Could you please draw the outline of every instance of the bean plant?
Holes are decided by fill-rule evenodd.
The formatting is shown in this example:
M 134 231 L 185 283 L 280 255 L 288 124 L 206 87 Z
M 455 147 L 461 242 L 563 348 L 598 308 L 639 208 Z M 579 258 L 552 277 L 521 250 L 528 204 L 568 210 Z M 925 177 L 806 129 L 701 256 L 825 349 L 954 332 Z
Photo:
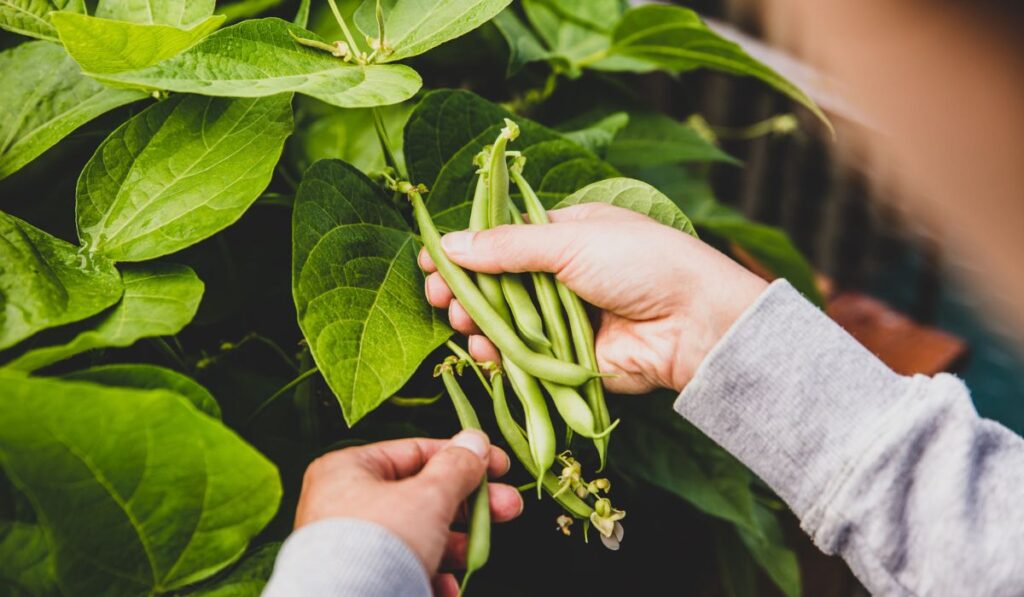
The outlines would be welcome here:
M 438 240 L 447 231 L 544 221 L 549 209 L 592 201 L 625 207 L 728 250 L 742 250 L 819 302 L 811 269 L 782 231 L 752 222 L 715 199 L 708 175 L 743 166 L 720 147 L 715 127 L 699 116 L 655 111 L 638 82 L 699 83 L 698 70 L 754 79 L 792 101 L 808 126 L 830 126 L 806 94 L 713 30 L 689 8 L 657 4 L 632 7 L 622 0 L 242 0 L 0 0 L 0 358 L 0 590 L 16 595 L 258 595 L 271 571 L 275 554 L 290 528 L 303 469 L 327 451 L 385 438 L 448 435 L 460 427 L 482 428 L 520 464 L 509 474 L 527 497 L 526 516 L 505 528 L 490 529 L 486 485 L 470 499 L 468 579 L 479 594 L 613 593 L 649 580 L 749 594 L 770 582 L 788 596 L 802 592 L 796 558 L 783 539 L 784 508 L 750 472 L 669 410 L 673 396 L 605 397 L 598 368 L 587 306 L 550 274 L 472 275 L 446 260 Z M 426 302 L 416 256 L 424 245 L 467 310 L 503 353 L 502 363 L 476 363 L 440 313 Z

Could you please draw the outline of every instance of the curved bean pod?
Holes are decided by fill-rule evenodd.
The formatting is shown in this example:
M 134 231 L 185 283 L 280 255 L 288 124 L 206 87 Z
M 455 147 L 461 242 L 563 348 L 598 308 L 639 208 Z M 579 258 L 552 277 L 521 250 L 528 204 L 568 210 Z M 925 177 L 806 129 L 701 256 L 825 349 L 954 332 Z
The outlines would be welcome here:
M 605 438 L 618 426 L 619 420 L 602 428 L 604 431 L 597 431 L 595 418 L 587 401 L 579 393 L 576 389 L 541 380 L 541 383 L 547 391 L 562 419 L 572 431 L 586 438 L 597 440 Z
M 489 228 L 489 219 L 488 208 L 490 204 L 486 173 L 481 173 L 477 180 L 470 216 L 469 229 L 473 231 L 480 231 Z M 481 292 L 491 305 L 506 322 L 512 322 L 512 314 L 505 300 L 498 276 L 476 272 L 475 276 L 477 284 Z
M 551 343 L 545 335 L 543 329 L 543 322 L 533 302 L 532 297 L 518 274 L 510 273 L 500 274 L 500 285 L 505 299 L 511 311 L 516 326 L 526 343 L 531 349 L 540 353 L 551 348 Z
M 450 261 L 441 247 L 440 236 L 419 193 L 414 190 L 408 193 L 423 243 L 440 273 L 469 315 L 501 352 L 533 376 L 573 387 L 579 386 L 601 374 L 572 363 L 567 363 L 550 356 L 537 353 L 528 348 L 508 322 L 494 309 L 466 272 Z
M 532 458 L 537 467 L 535 474 L 538 484 L 538 499 L 541 495 L 542 476 L 554 463 L 556 456 L 556 437 L 544 396 L 535 378 L 520 367 L 514 361 L 503 357 L 503 365 L 515 393 L 522 404 L 526 418 L 526 433 Z

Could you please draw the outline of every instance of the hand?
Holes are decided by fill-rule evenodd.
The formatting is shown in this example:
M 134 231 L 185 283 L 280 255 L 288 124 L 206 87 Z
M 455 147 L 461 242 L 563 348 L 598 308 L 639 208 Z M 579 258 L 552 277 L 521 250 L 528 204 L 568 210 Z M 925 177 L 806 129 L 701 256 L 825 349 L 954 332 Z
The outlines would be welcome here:
M 635 212 L 605 204 L 589 203 L 550 212 L 550 225 L 503 226 L 480 232 L 457 231 L 442 237 L 442 246 L 452 261 L 469 270 L 487 273 L 539 271 L 552 273 L 584 300 L 601 310 L 595 341 L 600 371 L 619 374 L 603 381 L 608 389 L 618 393 L 645 393 L 660 387 L 681 391 L 711 349 L 766 286 L 765 282 L 705 243 Z M 453 296 L 426 251 L 420 251 L 419 264 L 429 274 L 424 288 L 429 302 L 437 308 L 448 308 L 451 326 L 470 337 L 470 353 L 478 360 L 497 360 L 498 355 Z
M 501 449 L 490 446 L 487 436 L 480 431 L 463 431 L 448 441 L 433 439 L 407 439 L 383 442 L 331 452 L 315 460 L 306 471 L 296 514 L 295 529 L 328 518 L 356 518 L 382 525 L 403 540 L 419 558 L 433 581 L 436 595 L 458 595 L 458 586 L 452 573 L 437 573 L 442 565 L 447 569 L 460 569 L 465 567 L 466 534 L 449 530 L 451 525 L 462 511 L 461 504 L 479 485 L 483 474 L 498 478 L 509 470 L 510 460 Z M 500 523 L 513 519 L 523 510 L 523 499 L 515 488 L 505 484 L 488 483 L 492 519 Z

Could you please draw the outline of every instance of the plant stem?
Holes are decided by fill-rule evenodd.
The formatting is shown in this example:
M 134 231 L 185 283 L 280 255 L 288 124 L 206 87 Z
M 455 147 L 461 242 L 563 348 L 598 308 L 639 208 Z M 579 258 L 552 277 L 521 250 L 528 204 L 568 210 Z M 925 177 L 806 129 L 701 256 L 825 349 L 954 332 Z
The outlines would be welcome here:
M 329 5 L 334 16 L 345 36 L 353 56 L 357 54 L 359 50 L 359 46 L 357 44 L 339 10 L 336 4 L 335 0 L 328 0 Z
M 299 384 L 319 371 L 318 367 L 312 367 L 301 374 L 278 390 L 272 395 L 261 403 L 246 420 L 242 426 L 247 427 L 252 424 L 255 419 L 278 398 L 297 386 Z
M 187 373 L 189 371 L 189 367 L 181 355 L 179 355 L 175 349 L 162 337 L 150 338 L 152 344 L 169 358 L 178 367 L 179 371 Z
M 493 396 L 493 391 L 491 385 L 482 371 L 470 354 L 457 344 L 448 339 L 446 346 L 461 359 L 468 362 L 489 395 Z
M 387 132 L 383 118 L 378 107 L 375 107 L 371 109 L 376 133 L 384 155 L 386 165 L 394 170 L 395 174 L 401 179 L 406 179 L 407 175 L 401 170 L 391 145 L 389 136 Z

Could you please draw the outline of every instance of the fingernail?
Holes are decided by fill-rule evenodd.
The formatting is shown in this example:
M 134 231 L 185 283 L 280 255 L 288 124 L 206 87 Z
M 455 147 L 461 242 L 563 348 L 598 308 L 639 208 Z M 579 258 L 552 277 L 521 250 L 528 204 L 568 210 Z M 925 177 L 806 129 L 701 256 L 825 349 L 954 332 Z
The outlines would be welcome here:
M 468 231 L 458 231 L 449 233 L 442 237 L 441 242 L 443 248 L 448 255 L 459 255 L 469 253 L 473 239 L 475 233 Z
M 482 459 L 486 460 L 489 453 L 489 449 L 490 445 L 487 436 L 482 432 L 474 430 L 464 430 L 454 436 L 449 442 L 449 446 L 460 447 L 468 450 L 475 454 Z

